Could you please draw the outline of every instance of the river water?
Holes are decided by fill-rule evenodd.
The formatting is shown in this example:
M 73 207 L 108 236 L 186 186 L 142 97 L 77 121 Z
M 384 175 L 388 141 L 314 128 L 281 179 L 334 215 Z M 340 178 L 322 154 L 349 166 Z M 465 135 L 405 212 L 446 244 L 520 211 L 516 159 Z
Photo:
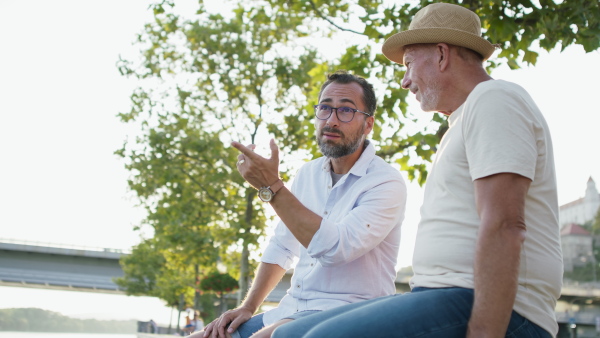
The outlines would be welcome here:
M 104 334 L 82 333 L 55 333 L 33 332 L 16 332 L 0 331 L 0 338 L 136 338 L 136 334 Z

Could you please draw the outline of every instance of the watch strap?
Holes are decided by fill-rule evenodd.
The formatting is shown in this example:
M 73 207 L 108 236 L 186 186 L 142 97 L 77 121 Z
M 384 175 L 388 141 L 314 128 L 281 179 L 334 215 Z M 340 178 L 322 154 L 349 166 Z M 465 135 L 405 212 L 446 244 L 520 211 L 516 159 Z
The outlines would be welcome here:
M 276 194 L 284 185 L 283 181 L 280 179 L 277 180 L 277 181 L 269 186 L 269 189 L 273 192 L 271 193 Z

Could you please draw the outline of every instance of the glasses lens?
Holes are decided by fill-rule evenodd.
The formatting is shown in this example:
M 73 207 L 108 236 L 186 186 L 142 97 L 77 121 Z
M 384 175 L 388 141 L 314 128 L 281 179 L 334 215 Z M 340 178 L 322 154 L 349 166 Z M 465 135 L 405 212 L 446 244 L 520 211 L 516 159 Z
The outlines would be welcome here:
M 354 115 L 355 110 L 353 108 L 345 107 L 339 107 L 337 110 L 337 114 L 340 121 L 347 122 L 351 121 Z
M 321 104 L 315 106 L 315 113 L 318 119 L 326 119 L 330 116 L 333 108 L 327 105 Z

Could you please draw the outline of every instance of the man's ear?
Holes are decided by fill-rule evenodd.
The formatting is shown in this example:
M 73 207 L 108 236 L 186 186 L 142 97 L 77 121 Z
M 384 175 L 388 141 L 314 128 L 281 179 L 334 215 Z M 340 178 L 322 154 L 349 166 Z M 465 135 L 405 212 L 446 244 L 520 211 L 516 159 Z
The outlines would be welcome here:
M 366 125 L 364 131 L 364 135 L 368 135 L 372 130 L 374 125 L 374 116 L 368 116 L 365 121 Z
M 438 62 L 439 70 L 442 72 L 446 70 L 449 66 L 450 58 L 450 48 L 448 44 L 444 43 L 438 43 L 436 46 L 436 50 L 438 58 Z

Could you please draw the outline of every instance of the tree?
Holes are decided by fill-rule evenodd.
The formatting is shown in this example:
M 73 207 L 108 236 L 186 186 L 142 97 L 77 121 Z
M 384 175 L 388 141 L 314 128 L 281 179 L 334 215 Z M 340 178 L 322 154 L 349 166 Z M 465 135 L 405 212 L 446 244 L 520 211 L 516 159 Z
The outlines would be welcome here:
M 183 273 L 187 263 L 206 268 L 214 265 L 218 257 L 235 272 L 239 271 L 228 258 L 241 247 L 240 288 L 245 293 L 251 266 L 248 261 L 250 246 L 256 246 L 266 224 L 266 219 L 262 205 L 255 205 L 255 191 L 241 179 L 235 168 L 237 153 L 227 146 L 234 139 L 254 143 L 257 135 L 278 128 L 277 119 L 266 120 L 264 116 L 267 112 L 278 112 L 282 118 L 294 119 L 297 104 L 311 84 L 306 82 L 308 72 L 313 66 L 313 52 L 309 51 L 295 59 L 280 54 L 273 45 L 282 43 L 281 30 L 284 26 L 291 36 L 299 36 L 295 31 L 301 20 L 287 20 L 285 13 L 268 13 L 259 7 L 249 11 L 240 8 L 230 20 L 215 14 L 192 21 L 181 21 L 177 16 L 165 12 L 163 3 L 155 6 L 156 22 L 148 26 L 141 40 L 152 46 L 145 54 L 144 66 L 134 71 L 129 62 L 123 61 L 120 68 L 123 73 L 143 78 L 150 77 L 162 78 L 178 71 L 177 77 L 171 79 L 177 85 L 156 96 L 151 89 L 141 88 L 132 95 L 133 110 L 120 116 L 123 121 L 141 121 L 143 133 L 134 143 L 125 144 L 118 154 L 128 160 L 126 166 L 133 174 L 129 183 L 149 212 L 147 221 L 154 231 L 154 235 L 169 247 L 171 265 Z M 309 138 L 301 136 L 313 127 L 309 123 L 296 120 L 294 126 L 285 132 L 287 143 L 282 147 L 298 149 Z M 171 107 L 163 101 L 169 94 L 176 98 Z M 177 39 L 187 47 L 178 51 Z M 278 25 L 266 25 L 274 18 Z
M 379 44 L 393 33 L 406 28 L 416 11 L 431 1 L 423 1 L 399 4 L 381 0 L 351 0 L 335 2 L 316 0 L 238 1 L 231 15 L 207 13 L 201 1 L 195 14 L 187 16 L 177 13 L 176 2 L 164 1 L 152 5 L 156 21 L 147 25 L 138 40 L 143 50 L 141 63 L 124 60 L 119 61 L 119 69 L 125 75 L 144 80 L 143 85 L 132 94 L 132 111 L 120 115 L 122 121 L 140 124 L 141 136 L 118 151 L 132 174 L 129 185 L 149 212 L 147 220 L 160 244 L 153 248 L 160 251 L 169 268 L 153 276 L 167 288 L 168 280 L 191 280 L 190 289 L 201 274 L 214 266 L 219 256 L 231 273 L 239 278 L 242 296 L 246 290 L 251 268 L 249 255 L 264 234 L 267 215 L 262 204 L 256 204 L 255 191 L 241 179 L 235 168 L 236 154 L 228 145 L 232 139 L 253 144 L 269 135 L 276 137 L 285 159 L 311 159 L 317 155 L 313 134 L 311 103 L 317 96 L 324 75 L 337 69 L 347 69 L 372 81 L 381 95 L 374 136 L 379 156 L 398 165 L 421 184 L 426 181 L 428 164 L 447 126 L 444 118 L 434 113 L 426 128 L 412 128 L 418 118 L 407 109 L 407 91 L 399 88 L 404 68 L 389 61 L 379 52 Z M 600 32 L 598 2 L 581 0 L 565 0 L 559 4 L 545 0 L 536 5 L 526 0 L 465 1 L 449 1 L 473 9 L 482 19 L 485 37 L 502 47 L 498 57 L 489 63 L 490 71 L 504 61 L 513 69 L 524 63 L 535 64 L 537 59 L 536 46 L 549 50 L 559 45 L 564 48 L 572 44 L 581 44 L 587 51 L 598 50 Z M 315 43 L 316 39 L 338 46 L 337 53 L 326 53 Z M 283 163 L 283 169 L 294 169 L 294 163 Z M 188 277 L 178 279 L 177 273 Z
M 227 309 L 226 310 L 226 305 L 225 294 L 232 292 L 238 288 L 239 286 L 237 281 L 227 273 L 219 273 L 218 271 L 214 271 L 210 273 L 201 281 L 200 286 L 202 290 L 215 293 L 219 298 L 221 307 L 220 314 L 224 313 Z

